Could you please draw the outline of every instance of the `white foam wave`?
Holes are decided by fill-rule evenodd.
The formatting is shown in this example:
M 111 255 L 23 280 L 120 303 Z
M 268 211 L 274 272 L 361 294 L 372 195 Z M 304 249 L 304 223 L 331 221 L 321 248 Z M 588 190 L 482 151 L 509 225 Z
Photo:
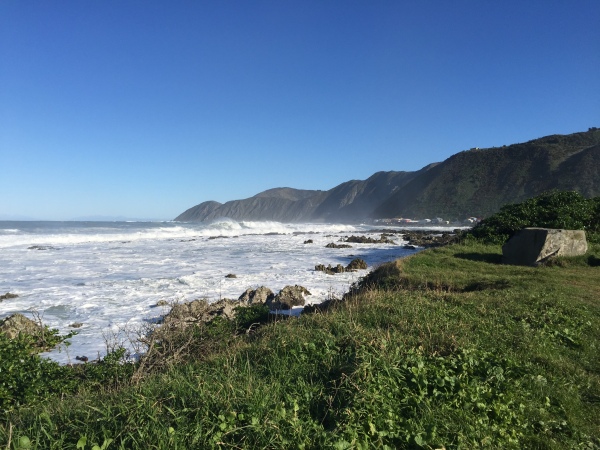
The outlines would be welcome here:
M 354 244 L 352 249 L 329 249 L 324 245 L 370 227 L 332 224 L 284 224 L 276 222 L 264 222 L 219 220 L 210 224 L 153 223 L 88 225 L 84 224 L 51 224 L 28 229 L 22 234 L 0 237 L 5 246 L 0 253 L 0 293 L 14 292 L 20 297 L 0 303 L 0 317 L 17 312 L 32 315 L 34 310 L 42 314 L 44 323 L 65 333 L 74 330 L 69 326 L 76 322 L 84 323 L 78 335 L 71 339 L 70 354 L 51 352 L 50 357 L 61 362 L 73 362 L 74 355 L 93 357 L 104 351 L 104 333 L 131 325 L 156 321 L 164 308 L 153 308 L 159 301 L 180 302 L 203 298 L 213 301 L 223 298 L 237 298 L 249 287 L 255 288 L 264 285 L 276 292 L 287 285 L 301 284 L 313 294 L 308 302 L 320 302 L 332 293 L 342 295 L 364 272 L 329 275 L 312 270 L 316 264 L 346 264 L 356 257 L 364 259 L 370 267 L 413 252 L 398 245 Z M 208 239 L 212 236 L 236 236 L 236 239 Z M 46 250 L 28 249 L 32 245 L 41 245 Z M 236 274 L 238 278 L 225 278 L 228 273 Z M 309 239 L 314 243 L 304 244 Z

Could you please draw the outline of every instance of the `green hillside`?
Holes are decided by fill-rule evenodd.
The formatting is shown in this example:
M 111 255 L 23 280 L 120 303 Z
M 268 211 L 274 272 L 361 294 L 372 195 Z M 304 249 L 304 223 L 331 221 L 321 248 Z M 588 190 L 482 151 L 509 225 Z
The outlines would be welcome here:
M 501 206 L 530 198 L 552 189 L 571 190 L 578 191 L 587 197 L 600 196 L 600 129 L 591 129 L 586 132 L 564 135 L 553 135 L 523 143 L 497 148 L 467 150 L 454 155 L 413 180 L 381 204 L 374 212 L 375 217 L 431 217 L 436 215 L 447 218 L 462 218 L 470 216 L 485 217 L 499 210 Z

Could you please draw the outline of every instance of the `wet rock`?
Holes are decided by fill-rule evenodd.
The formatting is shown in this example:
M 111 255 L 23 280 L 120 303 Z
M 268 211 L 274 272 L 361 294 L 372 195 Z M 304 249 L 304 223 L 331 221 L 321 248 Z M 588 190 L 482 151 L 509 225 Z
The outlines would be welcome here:
M 169 302 L 163 299 L 164 300 L 160 300 L 153 306 L 156 307 L 166 306 L 170 303 Z
M 327 274 L 332 275 L 337 273 L 341 273 L 345 272 L 345 268 L 340 264 L 334 267 L 330 265 L 326 266 L 322 264 L 320 264 L 315 266 L 315 271 L 321 271 Z
M 227 278 L 237 278 L 237 275 L 236 275 L 232 273 L 228 274 L 224 277 Z
M 71 328 L 79 328 L 83 326 L 84 324 L 80 322 L 76 322 L 71 324 L 68 326 Z
M 330 275 L 347 272 L 366 269 L 368 267 L 365 261 L 359 258 L 355 258 L 345 267 L 340 264 L 334 267 L 330 265 L 326 266 L 322 264 L 315 265 L 315 271 L 321 271 Z
M 56 250 L 56 248 L 51 246 L 35 245 L 28 247 L 29 250 Z
M 395 244 L 395 242 L 389 238 L 387 234 L 381 234 L 380 238 L 378 239 L 366 236 L 355 236 L 353 235 L 345 239 L 345 242 L 357 243 L 380 244 Z
M 7 294 L 0 295 L 0 302 L 4 300 L 16 298 L 19 296 L 17 294 L 13 294 L 9 292 L 5 293 Z
M 312 244 L 314 243 L 312 239 L 309 239 L 305 241 L 304 240 L 304 244 Z
M 352 246 L 347 244 L 336 244 L 332 242 L 328 244 L 324 247 L 329 248 L 337 248 L 335 249 L 342 248 L 352 248 Z
M 354 258 L 346 267 L 346 271 L 350 271 L 363 270 L 367 269 L 367 263 L 363 260 L 359 258 Z
M 75 359 L 79 361 L 86 362 L 88 361 L 88 357 L 86 356 L 76 356 Z
M 431 247 L 437 247 L 447 245 L 458 241 L 460 230 L 454 232 L 432 233 L 431 231 L 423 230 L 415 230 L 413 231 L 407 231 L 403 233 L 403 239 L 408 241 L 408 246 L 412 246 L 414 248 L 415 246 L 428 248 Z M 403 248 L 408 248 L 406 244 Z
M 286 310 L 290 309 L 294 306 L 304 306 L 305 302 L 304 295 L 312 295 L 305 287 L 297 285 L 293 286 L 286 286 L 272 299 L 266 302 L 270 310 Z
M 268 287 L 262 286 L 254 290 L 252 288 L 248 288 L 238 299 L 239 302 L 246 305 L 265 304 L 276 296 L 274 294 Z

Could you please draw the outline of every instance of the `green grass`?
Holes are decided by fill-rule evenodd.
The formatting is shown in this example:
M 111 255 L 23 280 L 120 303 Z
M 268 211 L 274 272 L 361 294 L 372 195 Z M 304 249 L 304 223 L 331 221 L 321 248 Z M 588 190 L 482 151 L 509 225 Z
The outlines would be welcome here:
M 384 265 L 367 277 L 350 298 L 322 312 L 278 322 L 266 322 L 261 310 L 244 317 L 243 323 L 188 330 L 196 343 L 166 363 L 127 381 L 110 382 L 100 390 L 97 375 L 91 383 L 82 378 L 79 390 L 17 407 L 5 413 L 0 424 L 0 444 L 16 449 L 21 438 L 26 436 L 35 449 L 91 448 L 93 442 L 111 449 L 272 448 L 537 448 L 541 449 L 600 448 L 600 267 L 593 263 L 600 258 L 600 246 L 594 245 L 586 257 L 557 259 L 552 265 L 536 268 L 500 265 L 500 247 L 471 242 L 428 250 L 406 259 Z M 244 333 L 254 319 L 265 323 L 255 333 Z M 163 344 L 161 357 L 172 356 L 176 349 Z M 114 381 L 116 374 L 111 372 L 106 378 Z

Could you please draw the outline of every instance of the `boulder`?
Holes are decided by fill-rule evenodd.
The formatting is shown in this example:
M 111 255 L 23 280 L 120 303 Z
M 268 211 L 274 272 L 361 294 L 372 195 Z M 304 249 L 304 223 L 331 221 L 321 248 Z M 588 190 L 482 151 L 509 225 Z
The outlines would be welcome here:
M 232 320 L 235 316 L 235 308 L 240 305 L 238 301 L 227 299 L 223 299 L 209 304 L 207 300 L 203 299 L 199 299 L 193 301 L 174 305 L 170 312 L 164 318 L 164 323 L 183 323 L 209 322 L 217 317 L 221 317 Z
M 305 302 L 304 295 L 312 295 L 304 286 L 294 285 L 296 286 L 286 286 L 273 298 L 267 301 L 270 310 L 286 310 L 290 309 L 294 306 L 304 306 Z
M 346 269 L 340 264 L 339 263 L 336 267 L 332 267 L 331 265 L 326 266 L 322 264 L 319 264 L 315 266 L 315 271 L 321 271 L 326 273 L 327 274 L 332 275 L 337 273 L 341 273 L 345 272 Z
M 584 230 L 571 230 L 539 228 L 524 228 L 506 242 L 502 248 L 503 255 L 502 262 L 505 264 L 534 266 L 554 256 L 575 256 L 585 254 L 588 247 Z
M 19 296 L 16 294 L 12 294 L 14 293 L 7 292 L 6 294 L 0 295 L 0 302 L 4 300 L 9 299 L 17 298 Z
M 348 271 L 364 270 L 368 268 L 367 263 L 363 260 L 359 258 L 355 258 L 347 265 L 345 270 Z
M 334 248 L 339 249 L 348 248 L 352 248 L 352 246 L 347 244 L 336 244 L 332 242 L 333 243 L 329 243 L 324 247 L 329 248 Z
M 21 332 L 35 337 L 39 336 L 44 332 L 44 327 L 21 314 L 17 313 L 0 320 L 0 332 L 4 333 L 8 338 L 13 339 L 17 338 Z
M 332 275 L 339 273 L 350 272 L 354 271 L 367 269 L 367 265 L 365 261 L 359 258 L 354 258 L 345 268 L 339 263 L 335 268 L 330 265 L 326 266 L 322 264 L 315 265 L 315 271 L 321 271 L 327 274 Z
M 268 288 L 263 285 L 255 290 L 249 288 L 239 297 L 238 301 L 244 304 L 249 305 L 260 304 L 264 304 L 274 297 L 274 293 Z

